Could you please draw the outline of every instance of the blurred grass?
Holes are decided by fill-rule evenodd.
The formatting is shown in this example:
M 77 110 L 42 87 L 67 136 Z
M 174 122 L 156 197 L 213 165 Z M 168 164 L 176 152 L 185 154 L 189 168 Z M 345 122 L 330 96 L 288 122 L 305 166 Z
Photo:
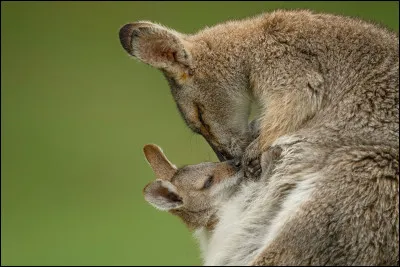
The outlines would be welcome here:
M 121 47 L 118 38 L 118 29 L 126 23 L 144 19 L 158 22 L 180 31 L 189 33 L 229 19 L 238 19 L 279 8 L 306 8 L 319 11 L 356 16 L 383 24 L 398 32 L 398 2 L 157 2 L 1 2 L 1 249 L 1 265 L 201 265 L 196 243 L 179 219 L 154 209 L 143 200 L 141 189 L 154 177 L 143 156 L 142 148 L 145 143 L 155 143 L 161 146 L 171 160 L 178 165 L 218 160 L 201 137 L 193 135 L 184 124 L 177 111 L 166 81 L 159 72 L 128 57 Z

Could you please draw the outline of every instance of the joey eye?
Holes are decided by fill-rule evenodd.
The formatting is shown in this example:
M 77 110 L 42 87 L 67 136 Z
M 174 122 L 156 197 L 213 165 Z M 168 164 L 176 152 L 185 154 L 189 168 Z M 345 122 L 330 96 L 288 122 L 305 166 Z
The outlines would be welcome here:
M 210 187 L 213 183 L 213 179 L 214 179 L 213 175 L 209 176 L 209 177 L 204 184 L 202 189 L 206 189 Z

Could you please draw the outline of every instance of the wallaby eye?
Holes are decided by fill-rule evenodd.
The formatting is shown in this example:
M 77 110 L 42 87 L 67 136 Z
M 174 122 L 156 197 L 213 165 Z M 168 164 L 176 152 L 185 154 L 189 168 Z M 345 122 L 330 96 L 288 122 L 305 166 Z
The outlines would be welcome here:
M 210 126 L 207 124 L 206 123 L 203 116 L 204 108 L 204 106 L 203 105 L 199 103 L 195 103 L 195 104 L 197 111 L 197 116 L 201 126 L 200 133 L 209 135 L 210 133 Z
M 197 105 L 197 110 L 198 118 L 202 126 L 206 125 L 205 124 L 204 120 L 202 115 L 203 111 L 200 107 L 200 105 Z
M 210 187 L 213 183 L 213 179 L 214 179 L 213 175 L 209 176 L 209 177 L 204 184 L 202 189 L 206 189 Z

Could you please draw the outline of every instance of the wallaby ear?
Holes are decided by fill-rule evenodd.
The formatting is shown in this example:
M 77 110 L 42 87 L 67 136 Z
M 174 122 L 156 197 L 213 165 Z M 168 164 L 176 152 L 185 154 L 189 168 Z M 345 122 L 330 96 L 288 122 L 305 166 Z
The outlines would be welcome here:
M 177 170 L 176 166 L 171 163 L 166 157 L 162 151 L 161 148 L 156 145 L 152 144 L 148 144 L 144 146 L 143 150 L 146 158 L 148 162 L 152 168 L 155 174 L 158 179 L 167 180 L 171 180 Z
M 168 181 L 158 179 L 150 183 L 144 188 L 143 193 L 146 201 L 158 209 L 167 211 L 173 209 L 180 208 L 183 204 L 182 198 L 178 195 L 176 187 Z
M 143 62 L 160 69 L 164 69 L 168 71 L 173 72 L 189 70 L 191 66 L 191 56 L 189 52 L 190 43 L 182 39 L 183 35 L 175 31 L 166 28 L 157 24 L 145 21 L 139 21 L 139 22 L 127 24 L 122 27 L 119 32 L 120 41 L 124 49 L 131 55 L 137 58 Z

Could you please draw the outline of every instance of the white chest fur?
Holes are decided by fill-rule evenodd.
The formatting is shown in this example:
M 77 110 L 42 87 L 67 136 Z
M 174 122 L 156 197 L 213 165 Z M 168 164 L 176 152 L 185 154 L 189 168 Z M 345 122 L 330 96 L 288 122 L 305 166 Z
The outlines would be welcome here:
M 239 265 L 243 266 L 251 263 L 279 233 L 286 222 L 293 218 L 302 203 L 309 199 L 311 193 L 314 187 L 314 174 L 303 180 L 298 182 L 296 186 L 284 199 L 279 209 L 275 212 L 272 218 L 270 209 L 274 209 L 270 204 L 273 200 L 275 194 L 274 190 L 282 181 L 278 180 L 278 177 L 272 177 L 268 186 L 261 186 L 258 184 L 251 184 L 243 188 L 242 191 L 227 202 L 221 207 L 219 216 L 220 220 L 212 234 L 207 237 L 206 245 L 203 245 L 204 266 Z M 251 205 L 246 206 L 246 202 L 250 201 Z

